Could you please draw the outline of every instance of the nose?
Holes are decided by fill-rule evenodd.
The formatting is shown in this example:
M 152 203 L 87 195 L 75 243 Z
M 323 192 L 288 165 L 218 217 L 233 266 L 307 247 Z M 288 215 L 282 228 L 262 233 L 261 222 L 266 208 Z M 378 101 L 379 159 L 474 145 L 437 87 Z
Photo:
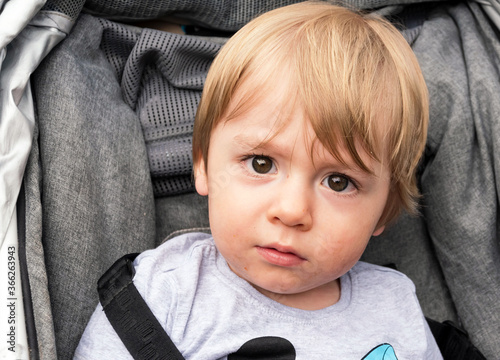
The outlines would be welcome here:
M 301 230 L 306 231 L 311 228 L 313 219 L 311 211 L 312 197 L 311 192 L 304 183 L 297 179 L 287 178 L 278 187 L 275 192 L 270 206 L 268 210 L 268 220 L 274 223 L 281 223 L 289 227 L 294 227 Z

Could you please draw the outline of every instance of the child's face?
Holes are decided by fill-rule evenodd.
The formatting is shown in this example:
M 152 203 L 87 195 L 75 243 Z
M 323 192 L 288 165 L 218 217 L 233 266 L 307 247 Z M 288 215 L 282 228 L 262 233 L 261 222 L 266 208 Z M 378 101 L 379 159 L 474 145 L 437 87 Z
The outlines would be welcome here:
M 363 161 L 373 169 L 373 176 L 355 167 L 345 151 L 345 159 L 350 167 L 343 166 L 317 141 L 309 122 L 304 119 L 299 108 L 295 109 L 286 120 L 287 124 L 268 142 L 268 136 L 274 133 L 279 109 L 270 98 L 261 102 L 241 116 L 227 122 L 221 121 L 212 132 L 206 169 L 202 159 L 196 166 L 196 189 L 202 195 L 208 195 L 210 224 L 216 245 L 233 271 L 265 295 L 289 306 L 306 309 L 323 308 L 336 302 L 340 295 L 338 278 L 348 271 L 359 259 L 371 236 L 380 234 L 384 229 L 379 223 L 389 194 L 390 180 L 389 170 L 360 150 Z

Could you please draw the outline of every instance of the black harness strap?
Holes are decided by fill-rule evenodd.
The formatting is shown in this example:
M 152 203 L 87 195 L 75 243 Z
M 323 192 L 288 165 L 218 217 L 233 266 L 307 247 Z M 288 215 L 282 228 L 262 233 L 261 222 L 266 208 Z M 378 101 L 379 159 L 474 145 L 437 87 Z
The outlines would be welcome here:
M 455 325 L 450 321 L 438 322 L 428 318 L 426 319 L 439 347 L 444 359 L 463 360 L 487 360 L 478 349 L 473 345 L 465 331 Z
M 133 261 L 138 254 L 128 254 L 116 261 L 113 265 L 98 281 L 98 291 L 101 304 L 110 323 L 134 359 L 139 360 L 184 360 L 184 358 L 149 308 L 132 281 L 135 272 Z

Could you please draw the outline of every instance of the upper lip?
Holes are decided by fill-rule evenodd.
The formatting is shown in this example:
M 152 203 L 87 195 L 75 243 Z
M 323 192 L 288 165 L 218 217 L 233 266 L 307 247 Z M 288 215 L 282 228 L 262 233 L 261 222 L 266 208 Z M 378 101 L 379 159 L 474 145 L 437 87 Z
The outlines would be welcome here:
M 285 245 L 277 243 L 273 243 L 264 246 L 260 246 L 260 247 L 274 249 L 280 252 L 286 253 L 290 253 L 295 255 L 303 259 L 305 259 L 291 246 Z

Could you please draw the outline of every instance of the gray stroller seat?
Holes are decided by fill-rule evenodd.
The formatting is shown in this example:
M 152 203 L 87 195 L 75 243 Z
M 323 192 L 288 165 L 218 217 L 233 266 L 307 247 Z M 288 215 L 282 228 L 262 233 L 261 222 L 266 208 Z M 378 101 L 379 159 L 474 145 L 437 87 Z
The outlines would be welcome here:
M 190 151 L 192 126 L 206 71 L 225 38 L 261 11 L 296 1 L 246 1 L 224 2 L 198 0 L 173 2 L 127 1 L 47 1 L 28 27 L 59 29 L 61 43 L 45 47 L 51 52 L 40 54 L 41 65 L 34 64 L 31 79 L 34 121 L 31 128 L 32 140 L 18 197 L 17 216 L 19 266 L 22 278 L 29 358 L 70 359 L 86 324 L 98 301 L 96 286 L 98 278 L 122 255 L 155 247 L 172 233 L 209 226 L 206 199 L 192 192 Z M 428 142 L 419 177 L 422 194 L 422 217 L 403 216 L 384 234 L 371 242 L 362 259 L 379 264 L 393 263 L 414 281 L 424 314 L 439 321 L 452 320 L 467 330 L 472 341 L 488 359 L 496 359 L 500 353 L 500 265 L 498 211 L 500 124 L 496 116 L 500 113 L 500 46 L 496 29 L 478 3 L 458 1 L 439 1 L 433 2 L 364 0 L 349 2 L 358 7 L 379 11 L 405 26 L 401 30 L 417 55 L 429 88 L 431 104 Z M 191 35 L 174 34 L 143 27 L 142 21 L 167 17 L 190 25 L 187 30 Z M 14 42 L 7 48 L 7 54 L 13 53 Z M 0 199 L 2 210 L 8 201 Z

